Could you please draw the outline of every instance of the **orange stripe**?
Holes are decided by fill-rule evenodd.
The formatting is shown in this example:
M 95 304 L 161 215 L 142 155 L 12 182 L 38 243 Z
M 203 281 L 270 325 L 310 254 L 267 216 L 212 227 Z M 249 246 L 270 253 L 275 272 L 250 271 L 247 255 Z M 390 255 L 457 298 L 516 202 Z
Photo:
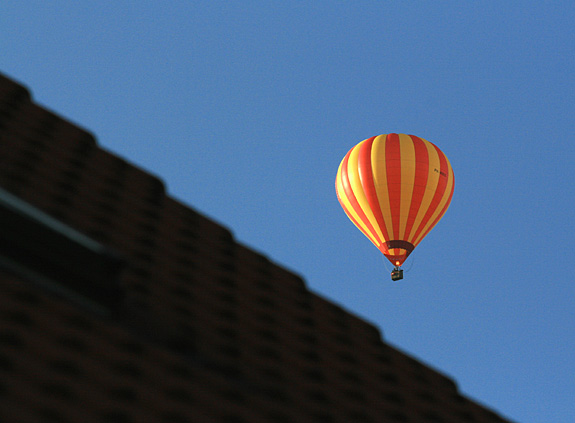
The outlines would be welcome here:
M 428 234 L 435 226 L 443 216 L 448 208 L 450 204 L 453 193 L 453 189 L 452 189 L 448 199 L 441 211 L 433 222 L 422 235 L 419 242 L 425 238 Z
M 413 141 L 409 135 L 399 134 L 400 153 L 401 163 L 401 192 L 400 213 L 399 234 L 395 239 L 406 240 L 408 235 L 406 232 L 406 226 L 412 201 L 413 190 L 415 175 L 415 150 Z
M 372 165 L 372 150 L 373 142 L 376 137 L 373 137 L 368 139 L 361 145 L 358 160 L 358 168 L 362 186 L 367 200 L 376 220 L 383 237 L 383 241 L 389 240 L 389 238 L 377 195 L 374 179 Z M 382 246 L 387 253 L 387 248 L 382 241 Z
M 427 149 L 423 141 L 419 138 L 415 136 L 411 136 L 415 150 L 415 176 L 411 203 L 405 231 L 405 237 L 408 242 L 413 242 L 413 237 L 409 238 L 422 202 L 427 184 L 429 163 L 429 157 Z
M 421 139 L 423 142 L 427 151 L 428 157 L 428 172 L 425 190 L 422 201 L 410 234 L 407 238 L 415 245 L 417 245 L 416 239 L 414 234 L 419 230 L 419 232 L 424 231 L 420 227 L 425 214 L 430 205 L 436 190 L 440 174 L 435 172 L 433 170 L 440 167 L 440 160 L 437 151 L 430 142 L 423 139 Z
M 450 204 L 454 191 L 454 187 L 453 172 L 450 166 L 450 171 L 449 176 L 451 180 L 451 187 L 449 195 L 441 211 L 437 216 L 432 223 L 423 234 L 420 238 L 420 240 L 424 239 L 427 235 L 435 226 L 443 216 L 448 208 Z
M 388 196 L 390 204 L 390 214 L 392 221 L 391 240 L 398 239 L 399 235 L 400 211 L 401 189 L 401 163 L 399 137 L 397 134 L 388 134 L 385 145 L 387 182 Z
M 351 188 L 359 205 L 363 211 L 375 231 L 375 236 L 382 241 L 377 243 L 378 247 L 383 241 L 383 237 L 373 212 L 366 197 L 364 189 L 362 185 L 361 178 L 359 171 L 359 153 L 366 140 L 364 140 L 351 151 L 348 161 L 348 176 Z
M 370 233 L 372 239 L 374 239 L 378 242 L 377 246 L 382 245 L 382 240 L 380 240 L 375 230 L 359 204 L 356 198 L 350 183 L 348 173 L 348 161 L 350 156 L 353 149 L 348 152 L 348 153 L 345 157 L 342 166 L 341 177 L 345 195 L 363 224 Z
M 384 230 L 388 237 L 386 240 L 391 240 L 392 222 L 390 204 L 387 194 L 387 186 L 386 163 L 385 148 L 387 135 L 379 135 L 374 139 L 371 150 L 371 165 L 375 188 L 380 210 L 383 217 L 384 225 Z
M 337 180 L 336 183 L 336 193 L 338 200 L 344 211 L 348 217 L 361 232 L 371 241 L 377 246 L 376 242 L 371 238 L 369 234 L 364 231 L 360 224 L 354 217 L 345 204 L 340 195 L 340 193 L 337 187 Z
M 356 218 L 355 213 L 350 207 L 349 201 L 345 195 L 343 188 L 342 178 L 341 175 L 343 164 L 343 159 L 337 173 L 335 186 L 336 188 L 336 193 L 338 200 L 344 211 L 348 217 L 361 232 L 371 241 L 377 246 L 377 242 L 371 238 L 369 233 L 364 229 Z
M 372 242 L 375 246 L 379 248 L 379 244 L 377 240 L 374 239 L 368 231 L 362 224 L 359 220 L 359 216 L 357 216 L 353 208 L 345 194 L 343 186 L 342 177 L 343 159 L 338 168 L 336 179 L 336 189 L 337 197 L 344 210 L 344 211 L 357 228 Z
M 426 227 L 427 223 L 431 218 L 439 205 L 447 186 L 448 178 L 447 176 L 441 176 L 441 173 L 449 170 L 448 164 L 444 155 L 434 144 L 430 143 L 437 152 L 440 162 L 440 169 L 433 169 L 433 171 L 439 172 L 440 176 L 438 182 L 433 198 L 416 232 L 413 237 L 414 240 L 422 239 L 419 235 Z

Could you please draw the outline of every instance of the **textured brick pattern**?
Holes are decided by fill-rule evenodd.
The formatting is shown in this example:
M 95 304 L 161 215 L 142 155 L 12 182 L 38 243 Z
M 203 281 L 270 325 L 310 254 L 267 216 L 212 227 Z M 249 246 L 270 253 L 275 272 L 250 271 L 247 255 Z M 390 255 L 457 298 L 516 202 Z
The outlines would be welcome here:
M 309 291 L 299 277 L 270 262 L 267 258 L 234 241 L 231 232 L 166 195 L 162 181 L 99 147 L 92 135 L 33 103 L 27 89 L 0 75 L 0 186 L 72 227 L 121 253 L 128 262 L 120 281 L 126 301 L 104 313 L 97 313 L 39 287 L 24 275 L 0 267 L 0 422 L 92 422 L 115 423 L 148 422 L 302 422 L 504 422 L 500 416 L 460 395 L 453 381 L 384 343 L 378 329 Z

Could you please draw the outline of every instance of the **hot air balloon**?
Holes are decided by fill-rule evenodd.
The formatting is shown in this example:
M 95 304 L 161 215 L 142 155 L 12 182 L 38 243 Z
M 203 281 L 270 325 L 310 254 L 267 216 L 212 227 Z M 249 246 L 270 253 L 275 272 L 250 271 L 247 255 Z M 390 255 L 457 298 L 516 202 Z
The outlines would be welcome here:
M 454 176 L 452 168 L 447 158 L 439 148 L 430 142 L 416 136 L 401 134 L 385 134 L 366 139 L 351 149 L 341 162 L 337 173 L 335 186 L 338 199 L 348 217 L 383 254 L 393 264 L 392 280 L 402 279 L 403 271 L 400 267 L 415 248 L 444 215 L 451 201 L 454 189 Z

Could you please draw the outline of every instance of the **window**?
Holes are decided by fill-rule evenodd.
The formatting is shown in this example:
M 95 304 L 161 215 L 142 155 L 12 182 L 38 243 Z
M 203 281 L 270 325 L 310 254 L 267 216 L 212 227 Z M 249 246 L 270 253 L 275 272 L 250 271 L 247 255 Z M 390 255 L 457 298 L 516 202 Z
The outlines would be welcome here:
M 0 233 L 0 264 L 13 272 L 22 274 L 32 281 L 56 293 L 102 312 L 108 312 L 115 309 L 122 302 L 122 291 L 118 282 L 120 272 L 123 267 L 123 259 L 116 253 L 85 235 L 58 221 L 45 213 L 5 191 L 0 189 L 0 219 L 3 223 L 3 229 Z

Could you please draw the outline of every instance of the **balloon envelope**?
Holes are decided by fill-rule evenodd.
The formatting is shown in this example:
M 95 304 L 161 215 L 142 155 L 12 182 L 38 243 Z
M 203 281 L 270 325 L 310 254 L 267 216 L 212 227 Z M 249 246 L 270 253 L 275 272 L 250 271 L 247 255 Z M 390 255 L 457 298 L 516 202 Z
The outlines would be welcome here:
M 440 149 L 430 142 L 412 135 L 398 134 L 384 134 L 364 140 L 350 150 L 340 164 L 336 179 L 336 191 L 339 202 L 350 219 L 395 266 L 400 266 L 415 248 L 443 216 L 450 203 L 454 188 L 454 176 L 452 168 L 447 158 Z

